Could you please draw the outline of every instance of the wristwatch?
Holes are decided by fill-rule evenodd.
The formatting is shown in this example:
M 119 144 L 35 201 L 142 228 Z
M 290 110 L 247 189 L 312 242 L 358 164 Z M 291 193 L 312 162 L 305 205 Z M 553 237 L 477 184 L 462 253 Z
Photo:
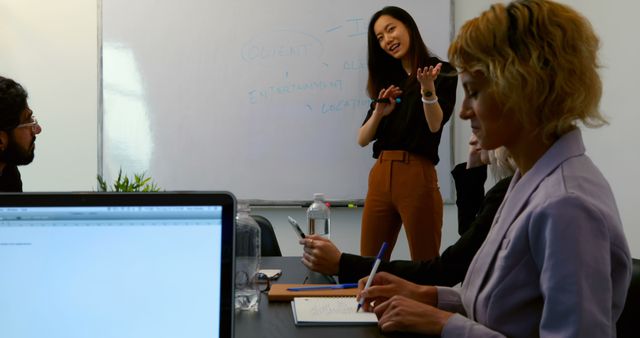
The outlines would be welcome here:
M 421 101 L 426 104 L 428 105 L 432 105 L 437 103 L 438 101 L 438 97 L 433 94 L 434 93 L 429 90 L 426 90 L 422 92 L 422 94 Z

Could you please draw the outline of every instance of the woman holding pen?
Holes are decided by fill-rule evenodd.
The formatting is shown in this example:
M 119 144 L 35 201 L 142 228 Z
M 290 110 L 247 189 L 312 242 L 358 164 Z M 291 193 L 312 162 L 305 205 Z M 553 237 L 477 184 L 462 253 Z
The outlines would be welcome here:
M 368 59 L 369 75 L 367 90 L 373 102 L 358 133 L 358 144 L 364 147 L 373 141 L 373 156 L 377 160 L 370 172 L 368 189 L 363 213 L 361 236 L 361 255 L 366 256 L 375 256 L 384 241 L 390 246 L 384 257 L 388 261 L 395 244 L 400 228 L 404 224 L 412 260 L 427 260 L 439 255 L 443 214 L 443 203 L 439 189 L 435 166 L 439 161 L 438 150 L 443 126 L 450 118 L 455 102 L 457 76 L 445 76 L 453 73 L 453 68 L 430 53 L 423 41 L 415 22 L 407 12 L 400 8 L 391 6 L 384 8 L 373 15 L 368 27 Z
M 363 309 L 376 312 L 382 331 L 407 331 L 455 337 L 616 337 L 616 322 L 622 311 L 631 276 L 631 257 L 613 194 L 605 178 L 587 155 L 578 125 L 601 126 L 606 122 L 598 110 L 602 90 L 597 54 L 599 41 L 588 21 L 569 6 L 546 0 L 518 0 L 507 5 L 499 3 L 463 25 L 449 50 L 450 60 L 459 69 L 465 95 L 459 117 L 469 120 L 483 150 L 505 146 L 515 162 L 517 169 L 486 240 L 471 262 L 461 288 L 434 287 L 417 285 L 383 272 L 376 274 L 371 287 L 359 294 L 365 300 Z

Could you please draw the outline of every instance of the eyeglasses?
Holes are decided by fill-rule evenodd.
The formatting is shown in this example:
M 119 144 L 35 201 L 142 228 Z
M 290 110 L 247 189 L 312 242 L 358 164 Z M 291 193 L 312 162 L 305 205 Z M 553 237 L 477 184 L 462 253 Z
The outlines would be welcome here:
M 37 134 L 38 133 L 41 131 L 41 127 L 38 122 L 35 116 L 33 114 L 31 117 L 31 121 L 26 123 L 20 124 L 19 125 L 15 127 L 15 129 L 27 127 L 31 127 L 33 132 Z
M 267 293 L 269 292 L 271 287 L 272 279 L 267 276 L 267 275 L 261 272 L 257 273 L 258 283 L 263 284 L 263 286 L 259 288 L 262 293 Z

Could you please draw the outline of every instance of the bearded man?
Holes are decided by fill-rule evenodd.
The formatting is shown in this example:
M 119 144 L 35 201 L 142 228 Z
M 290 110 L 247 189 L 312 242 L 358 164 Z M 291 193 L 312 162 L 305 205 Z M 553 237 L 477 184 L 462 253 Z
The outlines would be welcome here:
M 32 162 L 34 158 L 35 144 L 36 137 L 42 130 L 27 102 L 28 94 L 22 86 L 13 80 L 0 76 L 0 192 L 22 192 L 22 182 L 18 166 L 26 165 Z

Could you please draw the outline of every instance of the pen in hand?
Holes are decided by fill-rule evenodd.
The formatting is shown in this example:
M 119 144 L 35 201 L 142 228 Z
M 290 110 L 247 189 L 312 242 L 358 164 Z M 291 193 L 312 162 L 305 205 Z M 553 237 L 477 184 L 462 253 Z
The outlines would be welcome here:
M 370 101 L 377 103 L 391 103 L 391 100 L 388 98 L 379 98 L 377 99 L 373 99 Z M 397 103 L 399 103 L 401 102 L 401 98 L 397 98 L 393 100 Z
M 375 261 L 368 279 L 363 290 L 363 291 L 368 289 L 371 285 L 374 277 L 380 264 L 383 255 L 387 247 L 387 243 L 383 241 L 383 243 Z M 357 309 L 356 311 L 357 313 L 364 303 L 364 297 L 362 297 L 358 303 Z

